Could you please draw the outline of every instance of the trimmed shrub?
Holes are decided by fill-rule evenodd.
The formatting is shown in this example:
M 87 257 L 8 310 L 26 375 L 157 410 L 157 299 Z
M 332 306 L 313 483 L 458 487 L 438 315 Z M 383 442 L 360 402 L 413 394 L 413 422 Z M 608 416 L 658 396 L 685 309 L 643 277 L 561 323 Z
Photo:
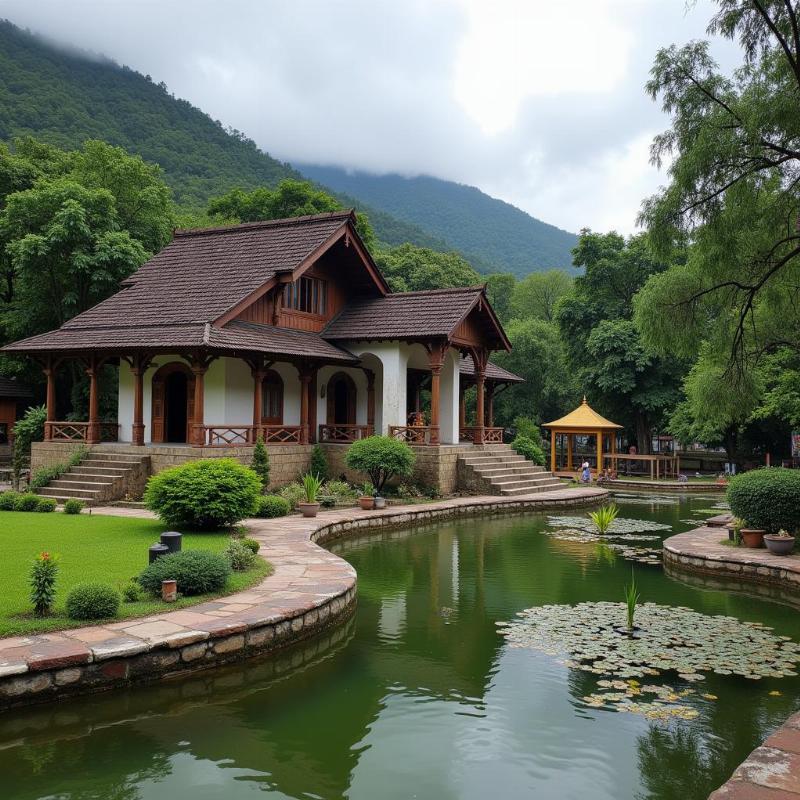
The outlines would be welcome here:
M 54 498 L 44 497 L 39 497 L 35 511 L 41 513 L 50 513 L 55 512 L 57 506 L 57 502 Z
M 66 609 L 68 617 L 78 620 L 94 620 L 111 618 L 117 615 L 121 600 L 119 592 L 110 586 L 102 584 L 87 584 L 75 586 L 68 594 L 66 600 Z
M 264 491 L 268 490 L 270 474 L 270 463 L 268 451 L 265 445 L 263 437 L 259 434 L 254 449 L 251 467 L 261 480 Z
M 84 502 L 76 498 L 72 498 L 65 501 L 63 509 L 64 513 L 72 515 L 80 514 L 85 506 Z
M 538 442 L 525 436 L 518 436 L 511 442 L 511 447 L 517 454 L 521 455 L 533 463 L 541 466 L 545 464 L 545 457 L 544 450 Z
M 349 468 L 360 471 L 367 474 L 376 490 L 380 492 L 388 480 L 397 475 L 411 475 L 416 455 L 408 444 L 388 436 L 371 436 L 357 441 L 350 445 L 345 455 L 345 462 Z
M 266 495 L 259 498 L 256 516 L 263 518 L 275 518 L 284 516 L 290 513 L 292 509 L 290 502 L 282 496 L 274 495 Z
M 144 497 L 145 505 L 153 511 L 170 527 L 186 526 L 202 530 L 211 530 L 229 526 L 254 513 L 261 490 L 261 481 L 253 470 L 230 458 L 192 461 L 163 471 L 149 478 Z
M 540 437 L 539 425 L 534 419 L 524 416 L 517 416 L 512 423 L 515 430 L 515 438 L 520 437 L 528 438 L 537 441 Z
M 34 511 L 37 509 L 40 499 L 38 495 L 31 493 L 18 494 L 14 510 L 28 512 Z
M 252 567 L 255 559 L 255 553 L 239 539 L 231 539 L 228 544 L 224 553 L 231 567 L 235 571 L 244 571 Z
M 290 510 L 295 510 L 299 502 L 303 501 L 305 494 L 304 490 L 301 484 L 294 482 L 285 486 L 280 490 L 279 495 L 289 503 Z
M 125 602 L 130 603 L 136 602 L 142 599 L 142 588 L 137 579 L 133 578 L 122 588 L 122 595 Z
M 230 574 L 230 564 L 223 555 L 206 550 L 185 550 L 158 558 L 143 571 L 139 577 L 139 582 L 143 589 L 155 595 L 160 595 L 162 580 L 176 580 L 178 591 L 187 596 L 203 594 L 223 590 Z
M 0 510 L 7 511 L 11 511 L 16 510 L 17 503 L 20 496 L 21 495 L 17 492 L 9 490 L 0 493 Z
M 777 533 L 781 528 L 793 533 L 800 529 L 800 471 L 778 467 L 769 467 L 755 470 L 737 475 L 731 479 L 727 489 L 727 496 L 732 514 L 744 520 L 748 528 L 763 529 L 770 533 Z
M 309 473 L 317 476 L 322 482 L 326 481 L 329 475 L 329 467 L 327 459 L 323 449 L 318 443 L 312 449 L 310 461 Z
M 257 554 L 260 549 L 260 544 L 256 539 L 246 537 L 239 540 L 241 544 L 250 549 L 253 554 Z
M 34 608 L 34 614 L 40 618 L 50 613 L 55 596 L 55 585 L 58 572 L 58 562 L 56 556 L 52 556 L 47 552 L 42 552 L 35 560 L 32 568 L 29 581 L 31 588 L 30 599 Z

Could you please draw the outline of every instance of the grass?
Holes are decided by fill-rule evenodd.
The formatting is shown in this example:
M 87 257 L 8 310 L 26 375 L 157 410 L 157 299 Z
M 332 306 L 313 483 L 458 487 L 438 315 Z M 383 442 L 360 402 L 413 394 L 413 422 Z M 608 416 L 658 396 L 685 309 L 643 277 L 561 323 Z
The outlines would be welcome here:
M 165 528 L 163 523 L 153 520 L 83 514 L 72 516 L 59 513 L 44 514 L 0 511 L 0 546 L 2 550 L 0 561 L 0 637 L 82 626 L 88 623 L 67 619 L 64 606 L 68 591 L 78 583 L 99 582 L 121 589 L 147 565 L 149 546 L 158 541 Z M 159 599 L 150 598 L 132 603 L 122 602 L 118 619 L 135 617 L 184 607 L 252 586 L 270 572 L 271 566 L 259 557 L 251 570 L 233 573 L 224 592 L 181 599 L 167 606 Z M 31 612 L 28 579 L 33 560 L 42 550 L 59 556 L 59 570 L 54 614 L 45 618 L 35 618 Z M 189 533 L 184 535 L 183 548 L 223 551 L 230 537 L 228 532 L 213 533 Z

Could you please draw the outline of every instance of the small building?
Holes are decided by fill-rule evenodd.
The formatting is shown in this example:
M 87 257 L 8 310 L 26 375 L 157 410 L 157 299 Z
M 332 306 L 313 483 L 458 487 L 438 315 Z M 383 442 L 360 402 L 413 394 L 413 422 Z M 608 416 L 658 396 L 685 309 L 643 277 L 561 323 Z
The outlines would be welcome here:
M 0 376 L 0 461 L 8 460 L 13 443 L 13 429 L 15 423 L 34 396 L 29 388 L 15 379 Z
M 502 430 L 494 426 L 492 396 L 497 387 L 521 380 L 489 362 L 489 353 L 511 347 L 482 286 L 394 294 L 357 234 L 354 213 L 345 211 L 217 228 L 176 231 L 172 242 L 123 283 L 119 292 L 55 330 L 7 345 L 4 351 L 38 358 L 47 378 L 47 442 L 87 443 L 116 442 L 143 448 L 190 446 L 200 455 L 212 449 L 252 447 L 260 435 L 273 448 L 306 448 L 313 443 L 346 444 L 377 431 L 427 448 L 502 442 Z M 67 422 L 56 419 L 56 375 L 69 359 L 81 362 L 90 379 L 88 420 Z M 116 421 L 99 419 L 98 372 L 105 363 L 119 366 L 119 401 Z M 476 425 L 467 428 L 462 395 L 468 385 L 476 386 Z M 422 419 L 418 389 L 424 384 L 430 391 L 429 419 Z M 304 461 L 293 459 L 295 476 Z

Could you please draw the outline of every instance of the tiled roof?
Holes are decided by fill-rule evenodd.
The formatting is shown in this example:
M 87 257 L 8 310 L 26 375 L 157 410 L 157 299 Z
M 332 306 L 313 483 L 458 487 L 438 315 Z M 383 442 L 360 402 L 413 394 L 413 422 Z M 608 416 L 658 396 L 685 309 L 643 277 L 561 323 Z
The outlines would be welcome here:
M 291 271 L 341 229 L 351 218 L 351 211 L 342 211 L 311 216 L 246 224 L 220 228 L 177 231 L 173 240 L 126 281 L 121 291 L 66 323 L 62 329 L 96 327 L 124 324 L 132 326 L 156 326 L 212 322 L 280 272 Z
M 76 327 L 65 327 L 6 345 L 2 349 L 8 352 L 19 352 L 76 351 L 96 349 L 144 349 L 154 347 L 197 347 L 202 345 L 205 325 L 201 324 L 189 325 L 101 327 L 80 328 Z
M 566 428 L 580 430 L 611 429 L 620 429 L 624 426 L 619 425 L 604 418 L 590 407 L 585 396 L 581 405 L 565 416 L 554 421 L 544 424 L 544 427 L 553 428 Z
M 486 379 L 494 381 L 508 383 L 523 383 L 524 379 L 505 369 L 490 362 L 487 362 L 486 371 Z M 468 356 L 462 356 L 459 369 L 460 374 L 471 377 L 474 376 L 474 364 L 472 358 Z
M 345 339 L 349 340 L 408 339 L 423 336 L 449 336 L 472 307 L 483 291 L 481 286 L 399 293 L 352 302 L 322 331 L 323 337 L 330 340 Z
M 18 382 L 15 378 L 11 378 L 0 376 L 0 397 L 9 398 L 28 398 L 32 397 L 32 393 L 29 387 Z

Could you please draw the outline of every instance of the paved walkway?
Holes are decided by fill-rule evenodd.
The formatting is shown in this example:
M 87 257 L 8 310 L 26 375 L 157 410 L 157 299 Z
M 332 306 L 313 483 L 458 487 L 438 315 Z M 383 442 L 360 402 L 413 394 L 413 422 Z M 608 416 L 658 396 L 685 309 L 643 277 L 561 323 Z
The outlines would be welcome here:
M 357 508 L 326 510 L 313 520 L 294 515 L 278 519 L 246 521 L 249 533 L 261 543 L 260 554 L 274 566 L 273 573 L 252 589 L 187 608 L 139 618 L 45 634 L 0 639 L 0 707 L 42 701 L 47 697 L 156 677 L 165 672 L 178 672 L 241 657 L 304 637 L 348 612 L 355 601 L 356 572 L 349 563 L 317 545 L 353 530 L 429 522 L 453 516 L 486 513 L 503 513 L 593 503 L 608 494 L 597 488 L 558 489 L 520 497 L 467 497 L 426 504 L 392 506 L 382 511 L 362 511 Z M 97 507 L 91 512 L 138 517 L 150 515 L 146 510 Z

